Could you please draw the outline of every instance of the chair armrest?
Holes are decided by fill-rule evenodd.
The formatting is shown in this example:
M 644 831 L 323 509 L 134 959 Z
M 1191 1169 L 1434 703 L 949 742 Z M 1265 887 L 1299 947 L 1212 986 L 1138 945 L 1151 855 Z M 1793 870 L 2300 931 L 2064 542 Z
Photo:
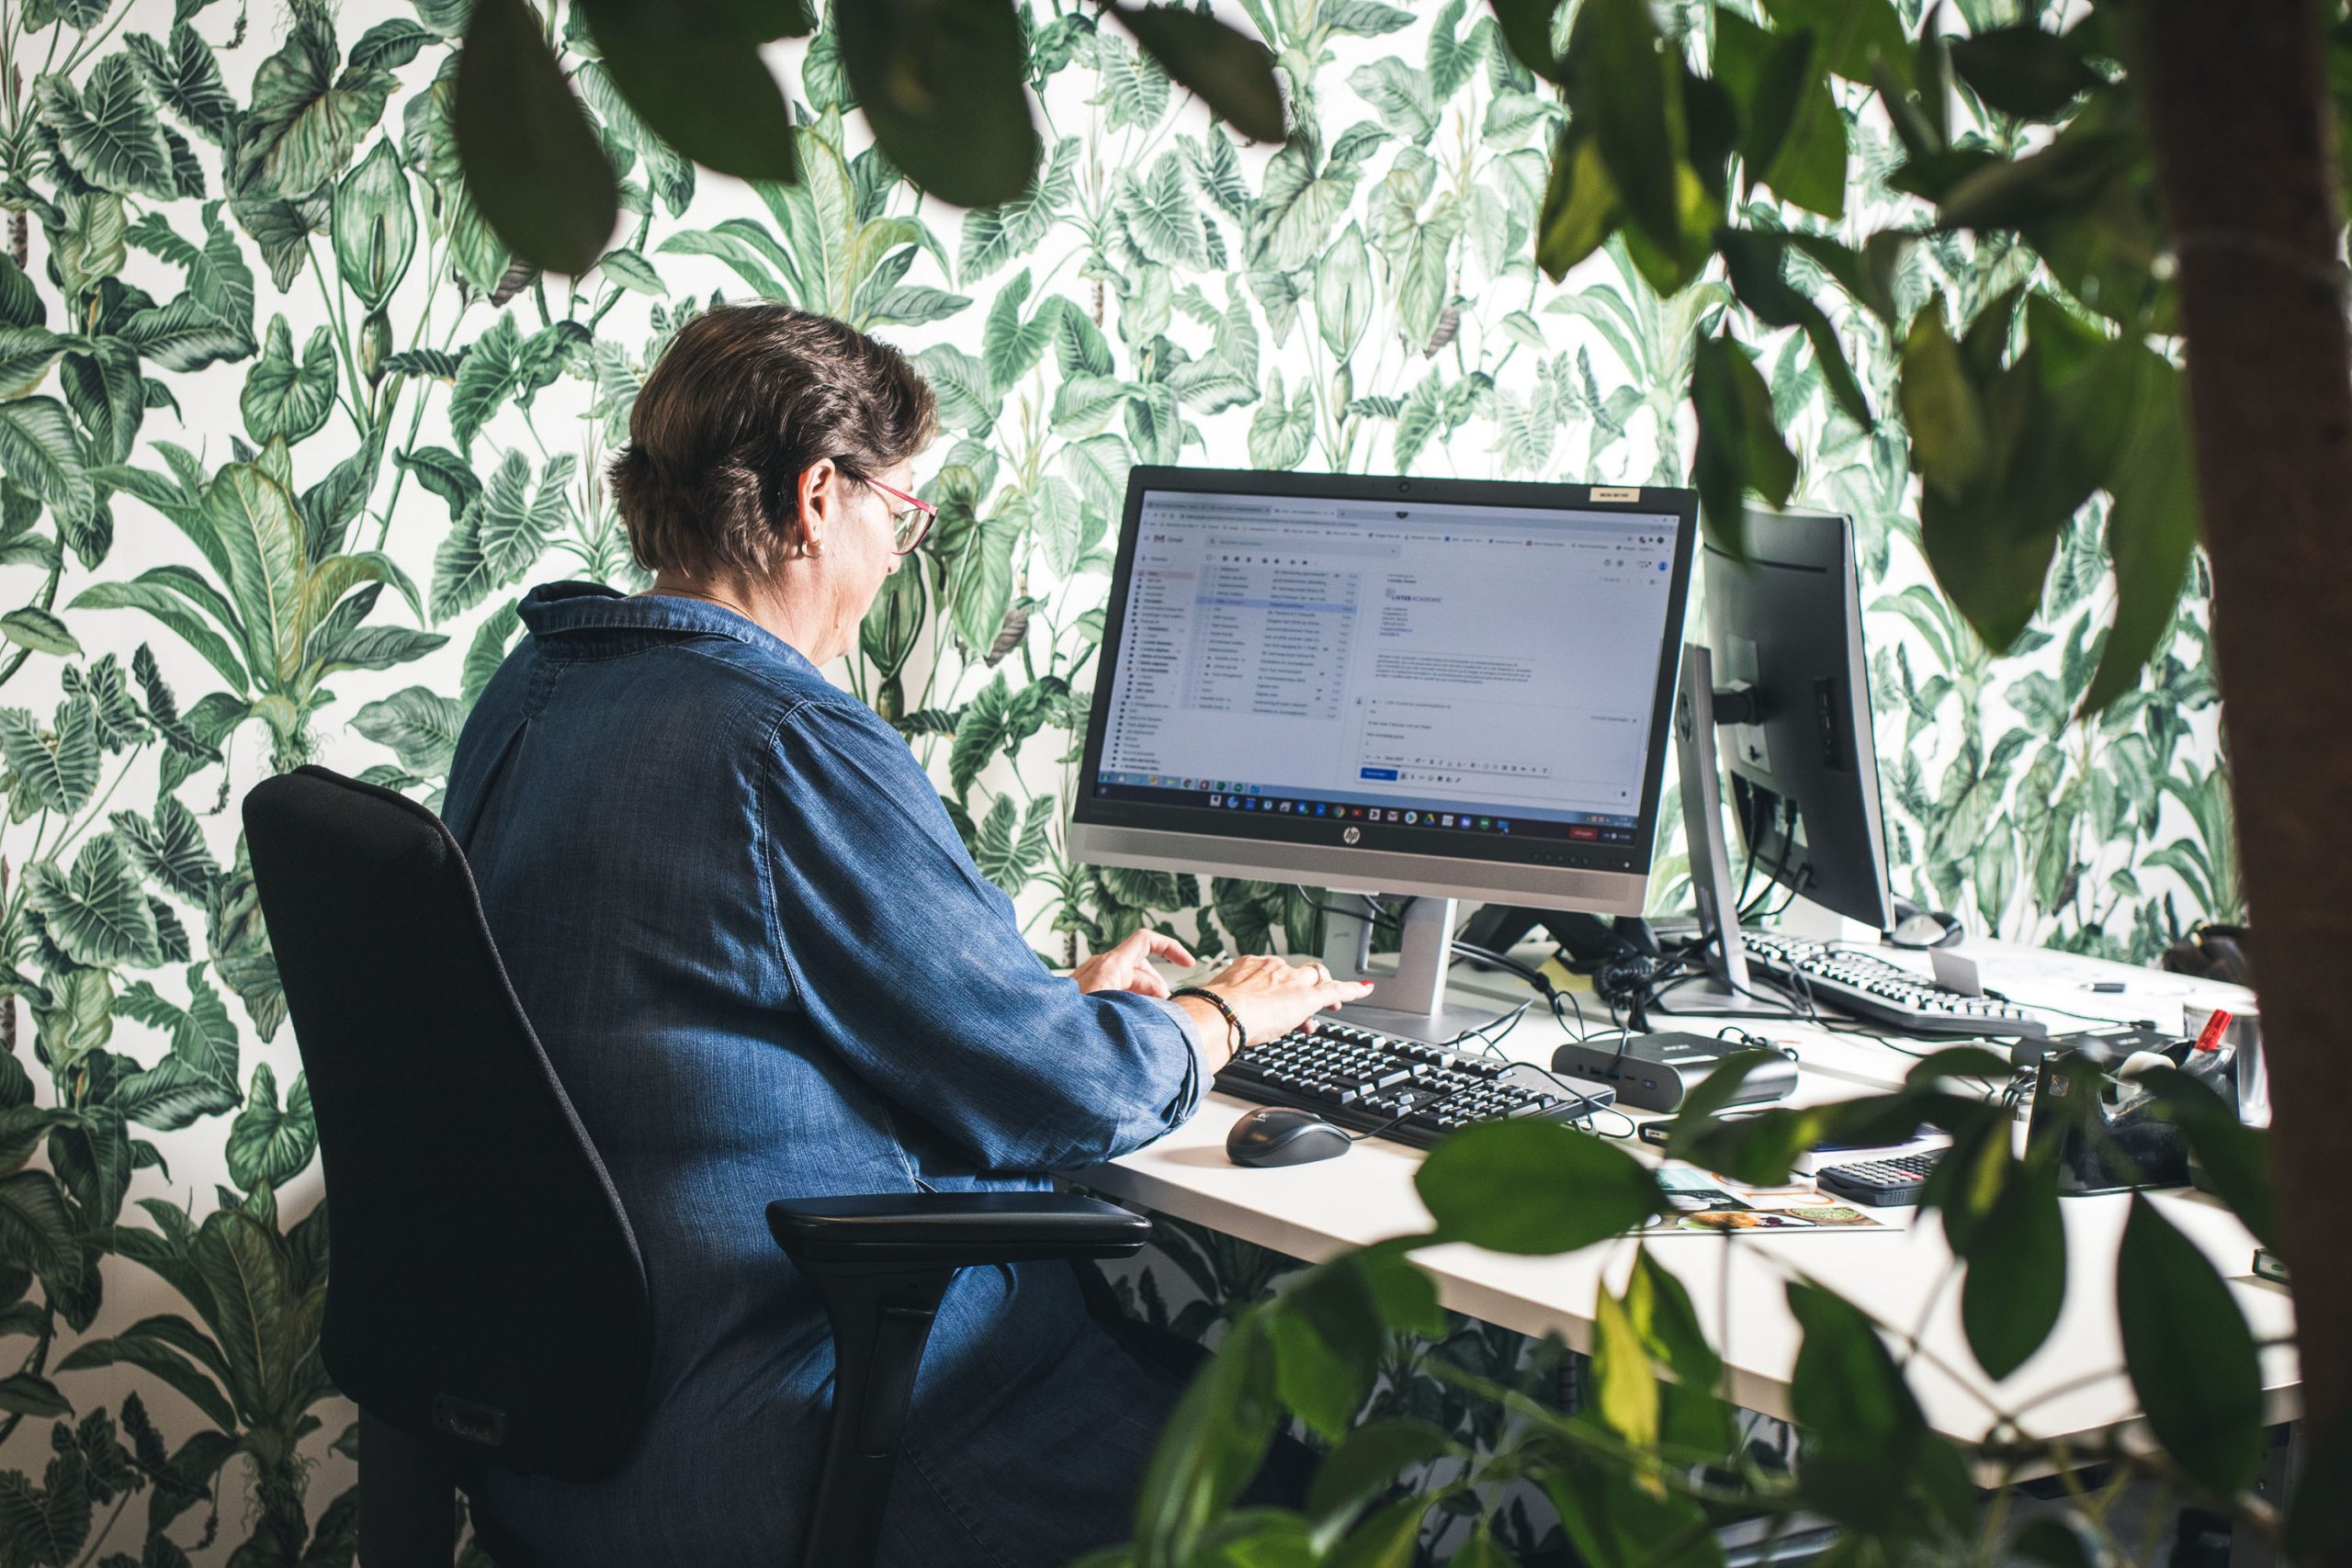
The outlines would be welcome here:
M 833 1331 L 836 1374 L 827 1450 L 801 1559 L 804 1568 L 874 1562 L 898 1447 L 923 1351 L 941 1300 L 960 1268 L 1033 1260 L 1128 1257 L 1140 1250 L 1151 1229 L 1144 1218 L 1101 1201 L 1047 1190 L 872 1195 L 776 1201 L 766 1207 L 771 1234 L 822 1299 Z
M 1134 1256 L 1149 1237 L 1149 1221 L 1107 1202 L 1073 1194 L 1046 1191 L 985 1191 L 872 1195 L 776 1201 L 766 1209 L 770 1228 L 779 1247 L 798 1265 L 870 1264 L 909 1268 L 956 1268 L 1050 1258 L 1109 1258 Z

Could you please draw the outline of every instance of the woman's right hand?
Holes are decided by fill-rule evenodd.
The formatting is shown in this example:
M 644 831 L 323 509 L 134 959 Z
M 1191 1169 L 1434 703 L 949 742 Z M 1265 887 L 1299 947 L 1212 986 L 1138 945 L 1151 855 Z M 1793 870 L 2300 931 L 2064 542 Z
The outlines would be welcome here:
M 1227 1002 L 1241 1021 L 1249 1046 L 1279 1037 L 1322 1010 L 1368 996 L 1374 988 L 1370 983 L 1336 981 L 1321 962 L 1309 960 L 1295 964 L 1270 955 L 1249 955 L 1238 958 L 1201 985 Z M 1210 1038 L 1229 1037 L 1221 1017 L 1209 1025 Z

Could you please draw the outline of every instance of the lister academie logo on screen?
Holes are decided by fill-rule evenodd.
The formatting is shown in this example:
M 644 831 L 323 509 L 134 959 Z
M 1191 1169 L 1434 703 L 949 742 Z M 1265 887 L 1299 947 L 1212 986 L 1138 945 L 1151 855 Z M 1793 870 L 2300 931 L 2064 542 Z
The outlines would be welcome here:
M 1343 842 L 1350 845 L 1354 845 L 1360 841 L 1362 836 L 1360 828 L 1350 826 L 1343 830 Z

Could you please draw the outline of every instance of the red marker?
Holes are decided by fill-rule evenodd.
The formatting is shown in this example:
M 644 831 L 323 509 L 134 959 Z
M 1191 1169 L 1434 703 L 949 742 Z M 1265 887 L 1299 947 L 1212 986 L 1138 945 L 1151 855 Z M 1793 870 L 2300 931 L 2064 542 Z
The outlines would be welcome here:
M 2233 1021 L 2233 1016 L 2228 1010 L 2216 1009 L 2211 1016 L 2194 1044 L 2197 1051 L 2211 1051 L 2218 1048 L 2223 1034 Z

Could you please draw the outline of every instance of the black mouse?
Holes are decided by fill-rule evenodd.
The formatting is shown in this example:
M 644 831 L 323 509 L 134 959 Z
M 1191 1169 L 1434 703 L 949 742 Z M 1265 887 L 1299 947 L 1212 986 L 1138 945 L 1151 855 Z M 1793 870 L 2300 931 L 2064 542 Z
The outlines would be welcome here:
M 1282 1107 L 1264 1107 L 1246 1113 L 1235 1122 L 1227 1138 L 1227 1156 L 1235 1164 L 1249 1167 L 1295 1166 L 1319 1161 L 1346 1153 L 1352 1142 L 1343 1130 L 1306 1111 Z

